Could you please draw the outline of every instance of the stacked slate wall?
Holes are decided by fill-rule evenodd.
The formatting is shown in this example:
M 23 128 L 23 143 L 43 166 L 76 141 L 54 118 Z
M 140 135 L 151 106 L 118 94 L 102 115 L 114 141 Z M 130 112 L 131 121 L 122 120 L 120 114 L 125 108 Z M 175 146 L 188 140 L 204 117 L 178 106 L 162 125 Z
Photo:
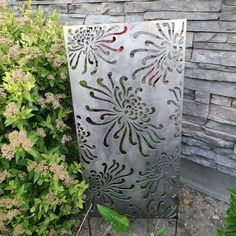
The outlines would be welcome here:
M 107 23 L 155 20 L 162 19 L 167 19 L 188 18 L 188 24 L 185 81 L 183 119 L 183 136 L 182 140 L 183 144 L 182 153 L 183 158 L 217 170 L 236 177 L 236 0 L 159 0 L 155 1 L 129 0 L 59 0 L 45 1 L 41 0 L 32 2 L 34 8 L 42 9 L 46 12 L 51 12 L 54 8 L 61 13 L 61 21 L 65 23 L 74 24 Z M 11 0 L 12 7 L 17 10 L 17 5 L 26 2 L 24 1 Z

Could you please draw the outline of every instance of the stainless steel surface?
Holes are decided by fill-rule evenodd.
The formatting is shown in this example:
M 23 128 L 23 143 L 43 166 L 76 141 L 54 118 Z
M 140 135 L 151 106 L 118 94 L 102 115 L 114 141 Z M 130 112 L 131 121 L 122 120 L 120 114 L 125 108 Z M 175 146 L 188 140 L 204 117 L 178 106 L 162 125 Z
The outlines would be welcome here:
M 74 109 L 77 125 L 78 143 L 80 151 L 80 157 L 84 167 L 84 175 L 90 184 L 90 201 L 111 205 L 121 212 L 131 216 L 148 217 L 175 218 L 178 200 L 178 186 L 180 159 L 182 99 L 185 46 L 186 20 L 175 20 L 173 21 L 154 21 L 138 23 L 130 23 L 106 25 L 78 26 L 68 26 L 64 27 Z

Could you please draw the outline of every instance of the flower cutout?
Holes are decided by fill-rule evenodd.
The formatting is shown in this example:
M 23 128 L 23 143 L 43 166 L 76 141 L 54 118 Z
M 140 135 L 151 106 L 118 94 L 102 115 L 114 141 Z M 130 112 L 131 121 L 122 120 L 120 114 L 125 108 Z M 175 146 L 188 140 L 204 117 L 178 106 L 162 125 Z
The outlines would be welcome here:
M 126 185 L 126 177 L 132 175 L 134 169 L 126 169 L 125 165 L 121 165 L 118 161 L 113 160 L 112 163 L 102 163 L 102 167 L 100 171 L 96 170 L 91 170 L 88 178 L 89 186 L 89 191 L 92 198 L 91 200 L 97 202 L 108 204 L 113 204 L 114 200 L 128 201 L 132 198 L 126 196 L 125 192 L 130 190 L 134 188 L 134 185 L 130 184 Z
M 82 26 L 75 30 L 71 29 L 68 30 L 67 38 L 68 40 L 67 45 L 68 47 L 69 65 L 74 71 L 77 68 L 79 63 L 83 63 L 84 67 L 82 73 L 82 74 L 86 74 L 88 70 L 88 66 L 91 66 L 92 69 L 91 74 L 92 75 L 96 73 L 98 69 L 98 63 L 99 65 L 98 59 L 100 59 L 107 63 L 114 64 L 118 61 L 110 59 L 111 52 L 119 52 L 123 51 L 124 47 L 122 46 L 118 47 L 113 47 L 112 44 L 117 41 L 117 36 L 126 33 L 129 27 L 124 26 L 122 30 L 120 25 L 115 25 L 111 27 L 101 26 L 94 26 L 86 27 Z
M 93 125 L 100 126 L 105 126 L 107 127 L 105 135 L 103 139 L 103 143 L 105 147 L 109 147 L 108 141 L 111 136 L 114 140 L 119 140 L 119 150 L 122 154 L 126 154 L 127 152 L 124 147 L 127 142 L 134 146 L 137 146 L 140 154 L 145 157 L 149 156 L 148 150 L 157 148 L 157 145 L 165 138 L 161 138 L 158 133 L 163 126 L 162 124 L 155 126 L 152 122 L 151 115 L 156 112 L 154 107 L 149 107 L 143 100 L 140 95 L 142 88 L 134 88 L 130 87 L 126 88 L 125 83 L 128 79 L 127 77 L 120 77 L 119 81 L 119 85 L 116 86 L 112 78 L 112 73 L 108 73 L 108 82 L 105 84 L 102 78 L 97 79 L 97 87 L 92 87 L 88 85 L 86 81 L 80 81 L 80 85 L 90 91 L 90 96 L 100 102 L 99 107 L 94 107 L 86 106 L 87 111 L 91 113 L 95 113 L 99 115 L 99 121 L 93 119 L 89 117 L 85 118 L 87 122 Z
M 174 100 L 168 100 L 167 103 L 169 105 L 171 104 L 175 106 L 175 109 L 174 114 L 170 115 L 169 118 L 170 120 L 174 121 L 174 123 L 176 131 L 174 135 L 174 137 L 179 137 L 181 134 L 182 115 L 181 106 L 181 100 L 182 96 L 181 89 L 178 87 L 174 87 L 174 89 L 169 89 L 170 92 L 173 93 L 174 97 Z
M 157 160 L 151 162 L 147 162 L 146 171 L 144 172 L 141 171 L 139 174 L 141 178 L 141 179 L 136 182 L 140 184 L 142 190 L 144 190 L 144 199 L 148 199 L 151 195 L 156 193 L 160 191 L 159 186 L 164 186 L 164 192 L 166 192 L 167 188 L 169 192 L 171 190 L 174 192 L 176 186 L 175 185 L 176 179 L 178 175 L 180 164 L 179 150 L 178 149 L 175 155 L 167 155 L 167 153 L 163 152 L 161 157 Z
M 142 35 L 150 38 L 145 41 L 145 48 L 136 49 L 130 52 L 130 56 L 133 57 L 138 53 L 142 55 L 144 53 L 145 56 L 142 59 L 142 66 L 134 71 L 132 75 L 135 80 L 138 74 L 142 74 L 142 83 L 146 83 L 148 80 L 148 84 L 154 87 L 159 80 L 162 80 L 165 85 L 170 81 L 167 78 L 168 73 L 170 73 L 174 71 L 180 74 L 184 71 L 184 40 L 185 24 L 183 21 L 180 30 L 176 26 L 174 22 L 169 23 L 165 22 L 163 23 L 156 23 L 157 29 L 157 33 L 152 33 L 144 31 L 140 31 L 136 32 L 133 36 L 135 39 Z
M 78 121 L 82 118 L 78 115 L 77 116 L 77 132 L 78 138 L 79 154 L 80 158 L 87 164 L 88 164 L 92 161 L 98 157 L 94 154 L 96 147 L 95 145 L 90 145 L 88 142 L 88 138 L 89 138 L 91 134 L 82 127 L 80 121 Z
M 163 219 L 176 219 L 178 216 L 178 204 L 179 206 L 177 194 L 174 192 L 169 192 L 164 194 L 163 194 L 158 198 L 154 198 L 149 201 L 148 202 L 146 206 L 146 210 L 149 217 Z

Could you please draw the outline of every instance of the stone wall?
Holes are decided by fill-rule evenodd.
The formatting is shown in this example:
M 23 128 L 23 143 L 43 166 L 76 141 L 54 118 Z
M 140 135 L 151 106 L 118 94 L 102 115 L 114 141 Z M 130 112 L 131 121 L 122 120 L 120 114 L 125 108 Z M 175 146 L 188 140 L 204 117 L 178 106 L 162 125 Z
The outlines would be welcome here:
M 123 22 L 164 19 L 187 18 L 188 22 L 185 81 L 183 119 L 183 143 L 182 154 L 184 158 L 227 174 L 236 177 L 236 60 L 236 0 L 159 0 L 155 1 L 149 0 L 60 0 L 42 1 L 32 1 L 34 7 L 50 12 L 54 9 L 58 10 L 61 14 L 61 20 L 71 24 Z M 12 5 L 22 4 L 23 1 L 11 0 Z

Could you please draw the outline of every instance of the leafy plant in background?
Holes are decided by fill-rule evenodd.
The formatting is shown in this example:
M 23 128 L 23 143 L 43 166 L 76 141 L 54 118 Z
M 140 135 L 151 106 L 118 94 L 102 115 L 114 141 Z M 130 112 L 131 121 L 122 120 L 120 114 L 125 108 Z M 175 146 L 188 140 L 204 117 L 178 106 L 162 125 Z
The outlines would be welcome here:
M 47 18 L 43 18 L 43 13 L 39 11 L 33 11 L 30 7 L 26 9 L 22 7 L 18 16 L 7 6 L 7 2 L 1 1 L 0 32 L 0 235 L 57 235 L 70 233 L 73 226 L 76 221 L 75 217 L 80 211 L 83 206 L 84 198 L 84 192 L 88 185 L 80 179 L 81 165 L 77 162 L 72 161 L 71 152 L 73 148 L 68 122 L 71 115 L 71 100 L 62 30 L 57 21 L 57 15 L 53 14 Z
M 235 236 L 236 234 L 236 189 L 232 189 L 230 190 L 229 191 L 231 196 L 230 201 L 230 206 L 226 213 L 226 216 L 223 222 L 224 226 L 224 229 L 222 230 L 217 229 L 216 236 Z
M 167 228 L 168 227 L 164 226 L 163 227 L 155 232 L 155 236 L 165 236 L 167 232 Z
M 123 215 L 120 214 L 114 210 L 104 206 L 98 204 L 97 207 L 100 214 L 103 218 L 104 220 L 110 224 L 111 228 L 115 230 L 116 232 L 120 233 L 124 233 L 129 231 L 130 229 L 129 221 L 127 217 Z
M 129 221 L 127 217 L 118 213 L 118 212 L 114 210 L 104 206 L 97 204 L 98 211 L 104 220 L 109 223 L 110 226 L 107 231 L 104 235 L 106 235 L 106 234 L 111 228 L 118 233 L 127 233 L 131 231 L 131 229 Z M 166 226 L 164 226 L 160 229 L 158 230 L 153 234 L 156 236 L 165 236 L 167 230 Z

